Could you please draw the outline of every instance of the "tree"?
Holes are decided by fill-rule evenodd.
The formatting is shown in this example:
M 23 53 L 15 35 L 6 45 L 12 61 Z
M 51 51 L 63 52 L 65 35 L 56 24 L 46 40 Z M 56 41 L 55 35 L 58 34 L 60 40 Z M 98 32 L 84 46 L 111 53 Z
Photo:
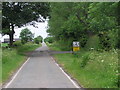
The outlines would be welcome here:
M 49 27 L 48 32 L 59 42 L 60 46 L 69 47 L 70 47 L 71 50 L 72 41 L 73 42 L 75 40 L 81 40 L 82 47 L 83 46 L 85 46 L 87 35 L 87 31 L 89 28 L 88 19 L 87 21 L 88 17 L 88 7 L 90 3 L 85 3 L 81 2 L 83 3 L 52 3 L 51 6 L 51 14 L 50 12 L 51 17 L 49 21 Z M 84 38 L 82 39 L 79 38 Z
M 49 3 L 44 3 L 36 2 L 38 3 L 28 2 L 3 2 L 2 9 L 2 33 L 5 34 L 9 35 L 10 39 L 10 46 L 12 46 L 13 42 L 13 36 L 15 32 L 14 29 L 15 25 L 16 26 L 20 27 L 28 24 L 28 23 L 34 26 L 35 26 L 35 23 L 31 21 L 33 21 L 42 22 L 48 15 L 49 17 Z
M 106 32 L 113 28 L 116 28 L 117 21 L 116 23 L 117 19 L 116 17 L 117 13 L 117 4 L 119 3 L 112 2 L 104 3 L 106 2 L 102 2 L 100 3 L 91 3 L 89 7 L 89 16 L 90 20 L 89 18 L 90 22 L 89 20 L 90 24 L 90 28 L 95 32 L 99 33 L 100 32 Z
M 49 21 L 49 27 L 47 31 L 55 38 L 57 42 L 61 42 L 58 44 L 61 46 L 67 47 L 71 47 L 71 45 L 74 40 L 76 41 L 80 41 L 81 45 L 81 47 L 85 47 L 86 43 L 87 43 L 88 39 L 94 35 L 98 35 L 101 43 L 104 47 L 104 48 L 109 47 L 114 47 L 117 41 L 118 37 L 116 34 L 118 33 L 119 29 L 117 24 L 119 21 L 119 17 L 117 19 L 116 16 L 119 16 L 119 13 L 117 15 L 117 5 L 119 11 L 119 7 L 118 2 L 107 2 L 109 3 L 103 2 L 81 2 L 79 3 L 52 3 L 51 6 L 51 10 L 50 15 L 51 17 Z M 104 36 L 99 36 L 102 35 Z M 119 47 L 119 44 L 118 45 Z
M 34 42 L 37 44 L 42 43 L 43 39 L 41 36 L 36 36 L 38 37 L 34 38 Z
M 107 49 L 116 48 L 117 41 L 118 37 L 117 35 L 118 31 L 117 18 L 117 9 L 118 3 L 114 2 L 110 2 L 106 3 L 104 2 L 100 2 L 102 3 L 91 3 L 89 7 L 89 15 L 90 29 L 97 34 L 98 34 L 100 42 L 100 46 L 101 45 L 103 49 Z
M 30 30 L 26 28 L 22 30 L 20 34 L 21 42 L 24 44 L 28 42 L 28 41 L 32 41 L 32 40 L 34 36 Z
M 44 42 L 53 43 L 54 42 L 54 38 L 52 37 L 46 37 L 44 40 Z

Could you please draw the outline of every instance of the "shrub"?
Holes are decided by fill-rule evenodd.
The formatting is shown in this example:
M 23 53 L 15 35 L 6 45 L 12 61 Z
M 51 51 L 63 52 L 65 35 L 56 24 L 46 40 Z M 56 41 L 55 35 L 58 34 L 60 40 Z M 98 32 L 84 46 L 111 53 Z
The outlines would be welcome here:
M 97 36 L 99 36 L 100 43 L 98 44 L 100 44 L 100 48 L 105 50 L 108 51 L 111 49 L 111 45 L 110 38 L 106 33 L 101 33 Z
M 83 67 L 84 68 L 87 64 L 90 59 L 89 54 L 86 54 L 81 57 L 83 57 L 80 67 Z
M 41 41 L 37 38 L 35 38 L 34 41 L 34 43 L 39 44 L 40 42 Z
M 49 43 L 53 43 L 54 41 L 53 37 L 46 37 L 44 40 L 44 41 Z
M 34 43 L 38 44 L 41 43 L 42 43 L 43 38 L 41 36 L 37 36 L 39 37 L 34 38 Z
M 94 35 L 90 37 L 89 38 L 86 45 L 85 46 L 86 49 L 89 50 L 98 50 L 99 48 L 99 37 L 96 35 Z
M 4 48 L 8 48 L 9 46 L 9 44 L 7 43 L 1 43 L 1 47 Z
M 62 51 L 67 51 L 72 50 L 72 43 L 73 41 L 69 39 L 68 41 L 64 40 L 60 40 L 58 41 L 59 47 Z
M 33 48 L 40 46 L 36 44 L 33 44 L 32 42 L 29 42 L 25 43 L 25 44 L 20 46 L 20 47 L 17 48 L 18 53 L 21 54 L 22 54 L 27 51 L 27 52 L 31 50 L 31 49 L 35 49 Z
M 120 47 L 120 43 L 118 46 L 119 40 L 118 42 L 119 39 L 118 34 L 119 36 L 118 32 L 119 34 L 119 29 L 111 29 L 113 30 L 109 30 L 108 35 L 110 38 L 111 48 L 118 48 L 119 45 Z
M 19 41 L 15 41 L 13 44 L 13 46 L 17 47 L 22 45 L 22 44 L 20 40 Z
M 83 36 L 82 34 L 79 40 L 80 44 L 81 47 L 85 47 L 87 43 L 88 39 L 88 36 L 83 34 Z

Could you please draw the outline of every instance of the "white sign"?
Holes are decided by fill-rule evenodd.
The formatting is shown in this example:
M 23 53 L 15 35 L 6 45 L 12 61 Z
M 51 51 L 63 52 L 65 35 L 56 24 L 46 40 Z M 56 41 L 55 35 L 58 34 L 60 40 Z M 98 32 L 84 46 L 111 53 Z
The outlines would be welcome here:
M 73 42 L 73 47 L 79 47 L 79 42 Z

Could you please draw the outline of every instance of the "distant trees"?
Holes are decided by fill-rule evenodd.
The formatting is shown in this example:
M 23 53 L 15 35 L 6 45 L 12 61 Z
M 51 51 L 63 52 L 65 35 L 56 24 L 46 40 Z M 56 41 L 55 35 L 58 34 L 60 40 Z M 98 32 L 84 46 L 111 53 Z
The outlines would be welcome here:
M 54 41 L 53 37 L 46 37 L 44 40 L 44 42 L 53 43 Z
M 85 47 L 88 40 L 91 36 L 96 35 L 99 37 L 99 43 L 103 49 L 107 48 L 109 49 L 113 48 L 117 48 L 118 44 L 117 42 L 118 38 L 118 34 L 119 28 L 117 23 L 119 18 L 116 16 L 118 16 L 117 11 L 118 13 L 118 2 L 92 2 L 94 3 L 90 2 L 71 3 L 67 3 L 61 2 L 63 3 L 51 3 L 51 11 L 50 13 L 51 17 L 49 21 L 49 29 L 47 30 L 56 40 L 59 44 L 61 46 L 71 47 L 73 41 L 80 41 L 81 46 L 84 47 Z
M 38 35 L 40 36 L 36 36 L 38 37 L 34 38 L 34 42 L 37 44 L 42 43 L 43 39 L 42 36 Z
M 16 26 L 20 27 L 25 25 L 29 23 L 30 24 L 34 26 L 35 26 L 35 23 L 31 21 L 33 21 L 42 22 L 48 15 L 49 17 L 49 3 L 40 2 L 34 3 L 36 2 L 3 2 L 2 5 L 2 33 L 5 34 L 9 35 L 10 39 L 10 46 L 12 46 L 13 42 L 13 36 L 15 32 L 14 29 L 15 25 Z M 40 17 L 43 16 L 43 18 Z
M 26 28 L 22 30 L 20 34 L 21 42 L 24 44 L 28 42 L 28 41 L 32 41 L 32 40 L 34 36 L 30 30 Z

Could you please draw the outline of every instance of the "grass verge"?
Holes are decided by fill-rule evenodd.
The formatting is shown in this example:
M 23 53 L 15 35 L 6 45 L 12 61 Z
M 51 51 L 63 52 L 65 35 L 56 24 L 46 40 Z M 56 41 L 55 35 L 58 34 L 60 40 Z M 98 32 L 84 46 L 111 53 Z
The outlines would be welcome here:
M 101 51 L 92 50 L 88 51 L 81 49 L 81 51 L 77 54 L 76 55 L 70 54 L 58 54 L 54 55 L 54 56 L 58 63 L 62 66 L 64 70 L 68 73 L 74 78 L 78 81 L 78 83 L 84 87 L 85 88 L 117 88 L 119 83 L 118 82 L 118 55 L 117 50 L 112 50 L 108 52 L 107 51 L 99 52 Z M 52 44 L 50 47 L 52 49 Z M 56 45 L 54 45 L 53 44 L 54 48 L 55 46 Z
M 2 48 L 0 46 L 0 85 L 1 87 L 2 77 Z
M 26 52 L 32 51 L 41 46 L 42 45 L 39 45 L 31 43 L 28 43 L 26 44 L 16 48 L 7 49 L 3 49 L 2 52 L 2 83 L 3 83 L 7 80 L 8 80 L 11 75 L 12 75 L 15 70 L 17 70 L 26 59 L 27 57 L 25 55 Z
M 118 61 L 118 57 L 116 53 L 111 52 L 107 53 L 109 52 L 100 53 L 96 51 L 95 52 L 91 51 L 93 52 L 89 51 L 91 52 L 87 52 L 83 54 L 79 55 L 79 57 L 77 57 L 71 54 L 58 54 L 54 55 L 57 60 L 59 64 L 61 64 L 64 69 L 74 78 L 84 87 L 87 88 L 117 88 L 117 84 L 118 84 L 117 82 L 118 78 L 117 74 L 118 72 L 117 67 Z M 86 60 L 88 60 L 87 62 L 84 66 L 83 68 L 84 60 L 88 59 Z
M 3 43 L 2 42 L 1 47 L 5 47 L 8 46 L 8 43 Z

